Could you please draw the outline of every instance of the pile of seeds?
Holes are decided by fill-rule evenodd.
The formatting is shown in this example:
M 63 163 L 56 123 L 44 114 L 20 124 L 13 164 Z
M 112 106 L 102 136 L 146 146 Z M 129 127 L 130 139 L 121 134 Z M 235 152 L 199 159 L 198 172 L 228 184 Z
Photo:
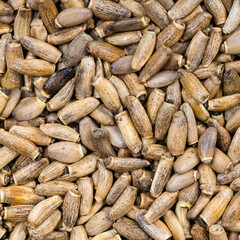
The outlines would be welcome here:
M 240 0 L 63 0 L 0 0 L 0 73 L 1 77 L 0 102 L 0 239 L 17 240 L 151 240 L 182 240 L 186 239 L 201 240 L 239 240 L 240 224 L 240 75 Z

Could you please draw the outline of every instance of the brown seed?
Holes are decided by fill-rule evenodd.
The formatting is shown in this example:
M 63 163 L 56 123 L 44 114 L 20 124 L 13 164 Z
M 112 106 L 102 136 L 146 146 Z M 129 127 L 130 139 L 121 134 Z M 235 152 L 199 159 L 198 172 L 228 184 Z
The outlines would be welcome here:
M 21 74 L 32 76 L 48 76 L 53 74 L 55 70 L 55 65 L 48 62 L 44 60 L 36 59 L 23 59 L 17 58 L 13 63 L 13 64 L 11 67 L 12 69 Z
M 17 43 L 8 43 L 6 53 L 6 58 L 7 68 L 5 84 L 2 83 L 2 85 L 9 89 L 16 88 L 20 88 L 20 87 L 22 83 L 22 76 L 14 70 L 13 71 L 12 66 L 14 62 L 17 58 L 22 59 L 23 59 L 23 52 L 21 44 Z
M 78 64 L 82 58 L 86 56 L 87 54 L 87 46 L 90 41 L 93 41 L 93 38 L 89 35 L 83 32 L 84 33 L 81 33 L 68 44 L 65 52 L 63 52 L 63 64 L 68 67 L 71 67 Z
M 189 210 L 187 214 L 187 218 L 190 220 L 195 219 L 201 212 L 203 210 L 210 200 L 212 196 L 204 194 L 205 193 L 201 193 L 198 199 L 193 207 L 189 209 Z
M 157 169 L 154 175 L 153 181 L 152 182 L 150 191 L 152 196 L 155 198 L 159 197 L 159 196 L 162 192 L 170 177 L 174 159 L 169 153 L 166 153 L 166 154 L 162 156 L 160 161 L 159 161 Z
M 161 45 L 156 52 L 152 55 L 147 63 L 141 71 L 140 76 L 140 82 L 145 82 L 147 81 L 161 69 L 167 62 L 170 59 L 172 52 L 170 48 L 166 47 L 163 45 Z
M 11 233 L 9 237 L 11 238 L 8 238 L 12 240 L 17 239 L 21 239 L 21 238 L 23 239 L 27 237 L 27 223 L 25 222 L 20 223 L 16 224 L 16 225 Z
M 229 147 L 228 152 L 227 154 L 233 163 L 236 164 L 239 162 L 240 162 L 240 160 L 239 147 L 238 147 L 240 139 L 240 128 L 238 128 L 235 133 L 232 139 L 231 143 Z
M 15 204 L 24 205 L 34 205 L 40 202 L 44 199 L 43 197 L 33 193 L 33 189 L 27 187 L 17 186 L 10 186 L 8 187 L 4 187 L 0 189 L 1 194 L 1 198 L 0 199 L 1 203 Z
M 233 5 L 231 7 L 231 11 L 229 8 L 228 11 L 230 10 L 229 14 L 225 23 L 223 27 L 223 33 L 225 34 L 229 34 L 235 30 L 238 26 L 240 22 L 240 19 L 238 14 L 237 14 L 240 8 L 240 5 L 239 1 L 233 1 Z
M 219 90 L 220 89 L 221 81 L 219 77 L 215 76 L 211 76 L 211 77 L 204 81 L 203 84 L 203 85 L 209 93 L 209 100 L 213 99 Z
M 206 48 L 209 37 L 205 35 L 202 31 L 198 31 L 192 39 L 187 49 L 185 54 L 187 59 L 186 65 L 185 66 L 187 70 L 191 72 L 197 69 L 199 66 L 201 62 L 204 55 L 204 52 Z
M 6 55 L 7 47 L 8 43 L 10 43 L 12 39 L 12 35 L 9 33 L 5 33 L 7 34 L 2 35 L 0 42 L 0 73 L 5 73 L 6 69 Z
M 141 159 L 135 158 L 123 158 L 113 157 L 109 157 L 104 160 L 104 163 L 106 167 L 106 168 L 117 171 L 122 172 L 132 171 L 146 167 L 150 165 L 149 161 Z
M 24 138 L 26 138 L 38 145 L 43 146 L 48 146 L 51 142 L 51 138 L 49 137 L 37 128 L 36 127 L 20 126 L 12 126 L 9 131 L 9 132 L 23 137 Z
M 183 66 L 185 63 L 186 62 L 184 58 L 183 59 L 183 55 L 177 53 L 173 53 L 170 59 L 167 63 L 163 68 L 165 70 L 175 70 Z
M 55 20 L 55 24 L 59 27 L 62 28 L 75 26 L 85 22 L 91 18 L 93 14 L 92 15 L 92 11 L 86 8 L 69 8 L 60 12 L 57 16 Z
M 145 11 L 148 16 L 156 25 L 162 29 L 166 28 L 169 25 L 170 21 L 169 19 L 166 11 L 160 3 L 156 0 L 144 0 L 142 3 L 143 6 Z
M 216 188 L 216 176 L 212 168 L 208 165 L 204 164 L 200 164 L 198 167 L 198 170 L 200 174 L 200 180 L 199 178 L 200 185 L 200 189 L 201 189 L 203 194 L 210 195 L 211 197 L 214 193 Z
M 94 15 L 98 17 L 99 18 L 106 20 L 118 20 L 124 18 L 128 18 L 131 16 L 131 12 L 128 9 L 121 5 L 117 3 L 107 0 L 108 1 L 98 0 L 91 0 L 89 3 L 88 8 L 93 11 Z
M 230 188 L 234 191 L 239 191 L 240 187 L 240 178 L 236 178 L 235 181 L 234 179 L 230 185 Z
M 37 158 L 39 154 L 39 148 L 34 145 L 31 141 L 23 138 L 19 136 L 8 132 L 1 129 L 1 135 L 0 140 L 1 144 L 5 145 L 11 149 L 24 155 L 27 156 L 31 157 L 33 159 Z
M 187 123 L 187 127 L 188 127 L 187 131 L 188 137 L 187 135 L 187 140 L 189 145 L 192 145 L 198 142 L 198 137 L 196 121 L 194 114 L 192 109 L 188 103 L 183 103 L 180 108 L 181 111 L 183 111 L 186 117 Z
M 222 151 L 217 148 L 215 148 L 214 156 L 212 160 L 211 165 L 212 169 L 216 171 L 218 173 L 227 173 L 232 170 L 233 166 L 233 164 L 228 156 L 223 153 Z
M 69 173 L 69 177 L 77 177 L 77 178 L 85 176 L 94 172 L 97 168 L 97 164 L 98 156 L 95 154 L 90 154 L 86 156 L 79 161 L 70 165 L 67 166 L 68 171 Z
M 82 226 L 77 226 L 73 227 L 73 231 L 72 229 L 70 236 L 70 240 L 88 240 L 87 234 L 85 228 L 81 225 Z
M 215 25 L 220 25 L 224 23 L 225 23 L 227 16 L 226 10 L 222 2 L 223 1 L 217 0 L 212 0 L 214 1 L 208 0 L 204 0 L 204 3 L 209 12 L 213 15 L 214 21 L 217 24 Z
M 92 86 L 93 77 L 95 76 L 95 63 L 94 58 L 90 56 L 87 56 L 82 59 L 80 64 L 78 66 L 76 72 L 76 82 L 75 95 L 77 99 L 82 99 L 86 97 L 90 97 L 92 94 L 93 89 Z
M 45 124 L 41 124 L 39 129 L 47 135 L 51 137 L 66 141 L 78 142 L 80 139 L 80 137 L 78 133 L 73 129 L 67 126 L 62 125 L 57 123 L 49 123 Z
M 35 55 L 45 60 L 53 63 L 57 63 L 62 54 L 58 49 L 51 45 L 43 41 L 29 37 L 25 36 L 21 39 L 21 43 L 26 49 L 30 51 Z
M 203 30 L 210 24 L 212 17 L 212 15 L 206 12 L 205 12 L 197 14 L 194 18 L 193 18 L 191 22 L 189 22 L 185 29 L 185 31 L 181 40 L 183 42 L 190 39 L 199 31 Z
M 194 76 L 195 75 L 191 73 L 182 69 L 177 70 L 180 74 L 180 80 L 183 86 L 189 93 L 192 97 L 200 103 L 203 104 L 207 101 L 209 97 L 209 93 L 207 91 L 198 79 L 198 78 Z
M 43 89 L 41 89 L 41 94 L 48 98 L 53 95 L 54 95 L 71 79 L 72 79 L 75 73 L 75 72 L 73 69 L 69 68 L 64 68 L 60 70 L 59 70 L 52 75 L 48 80 L 44 82 Z
M 172 120 L 172 117 L 177 110 L 176 106 L 174 104 L 166 102 L 163 102 L 158 111 L 158 113 L 156 118 L 155 131 L 155 137 L 159 140 L 163 140 L 167 133 L 167 132 Z
M 85 224 L 85 229 L 89 237 L 90 236 L 94 236 L 104 232 L 105 231 L 111 227 L 113 223 L 113 221 L 109 220 L 107 216 L 108 216 L 110 209 L 110 207 L 105 207 L 100 211 L 92 216 L 90 220 Z
M 51 98 L 50 101 L 47 102 L 46 106 L 48 110 L 49 111 L 53 111 L 58 110 L 65 106 L 70 100 L 73 94 L 75 86 L 76 79 L 74 78 L 73 78 L 67 82 L 64 87 L 63 87 L 59 90 L 57 94 L 53 95 L 55 96 Z M 49 96 L 48 94 L 47 96 Z M 43 93 L 43 90 L 42 91 Z
M 5 24 L 9 24 L 13 22 L 15 17 L 14 15 L 0 15 L 0 21 Z
M 118 127 L 116 126 L 106 126 L 102 125 L 101 127 L 104 131 L 107 135 L 108 134 L 111 145 L 118 148 L 123 149 L 127 148 L 126 144 L 124 140 Z
M 1 117 L 0 118 L 5 119 L 11 114 L 14 108 L 15 108 L 18 103 L 21 96 L 21 91 L 18 89 L 12 89 L 10 92 L 8 101 L 7 102 L 1 114 Z M 1 103 L 4 105 L 4 102 Z M 3 96 L 4 98 L 4 93 Z M 2 91 L 1 92 L 2 94 Z
M 183 154 L 184 152 L 185 147 L 187 138 L 187 121 L 185 116 L 183 112 L 181 111 L 177 111 L 179 112 L 174 113 L 172 119 L 172 121 L 169 128 L 167 138 L 167 146 L 169 150 L 170 153 L 174 156 Z
M 30 181 L 35 179 L 40 173 L 49 163 L 48 159 L 44 158 L 41 159 L 26 166 L 17 171 L 13 174 L 13 180 L 16 186 L 17 185 L 21 185 L 26 183 Z
M 108 134 L 105 133 L 103 129 L 99 128 L 93 131 L 93 140 L 97 151 L 99 155 L 100 156 L 105 158 L 111 156 L 116 156 L 116 155 L 111 145 Z
M 147 113 L 149 117 L 150 121 L 151 119 L 152 124 L 155 124 L 158 111 L 163 102 L 164 102 L 165 94 L 162 90 L 155 88 L 151 93 L 148 98 L 148 100 L 146 106 Z
M 186 173 L 194 168 L 200 161 L 198 154 L 198 152 L 197 148 L 189 147 L 191 148 L 186 149 L 184 153 L 176 159 L 173 165 L 174 171 L 179 174 L 183 174 Z
M 79 161 L 84 156 L 86 152 L 84 148 L 79 144 L 71 142 L 57 142 L 48 146 L 48 156 L 51 158 L 64 163 L 73 163 Z
M 31 17 L 32 13 L 31 9 L 27 9 L 27 8 L 22 7 L 18 9 L 18 12 L 15 18 L 14 25 L 14 35 L 16 40 L 19 41 L 25 36 L 30 36 L 30 29 Z
M 147 212 L 144 216 L 144 218 L 148 224 L 151 224 L 155 222 L 162 216 L 164 216 L 167 211 L 176 203 L 178 195 L 178 192 L 164 192 L 156 199 L 150 207 Z
M 35 97 L 30 97 L 21 100 L 13 111 L 12 114 L 15 120 L 16 119 L 18 121 L 23 121 L 30 120 L 35 118 L 41 114 L 45 107 L 45 103 L 42 102 L 39 98 Z
M 209 66 L 213 60 L 216 56 L 219 51 L 220 46 L 222 41 L 222 29 L 220 28 L 215 28 L 217 27 L 213 28 L 212 28 L 209 39 L 208 43 L 205 50 L 202 62 L 202 66 L 205 67 Z
M 225 184 L 230 183 L 235 179 L 239 177 L 240 177 L 240 171 L 239 173 L 240 167 L 239 163 L 238 165 L 237 163 L 232 171 L 226 174 L 219 174 L 217 177 L 218 182 L 221 184 Z
M 172 71 L 168 70 L 166 71 L 160 71 L 160 72 L 156 74 L 145 83 L 143 84 L 147 87 L 152 88 L 159 88 L 167 86 L 175 82 L 179 77 L 179 75 L 177 71 Z
M 61 218 L 61 212 L 59 210 L 55 210 L 43 223 L 36 228 L 32 228 L 29 230 L 30 234 L 31 235 L 40 236 L 41 239 L 50 233 L 55 229 Z
M 115 46 L 124 46 L 136 43 L 138 43 L 142 37 L 142 35 L 140 31 L 133 31 L 131 32 L 124 32 L 115 34 L 105 38 L 106 41 L 111 44 Z
M 124 111 L 115 116 L 115 119 L 121 133 L 126 144 L 132 153 L 139 153 L 142 147 L 142 142 L 132 121 L 127 111 Z
M 132 68 L 132 62 L 133 56 L 129 55 L 130 56 L 125 56 L 120 58 L 115 62 L 112 64 L 110 70 L 112 74 L 126 74 L 136 72 L 136 70 Z
M 132 178 L 133 186 L 137 188 L 139 192 L 149 192 L 152 180 L 152 172 L 144 169 L 138 169 L 140 170 L 136 170 L 132 171 Z
M 147 159 L 159 161 L 167 152 L 167 150 L 166 146 L 158 144 L 150 143 L 145 142 L 141 152 L 143 156 Z M 155 142 L 156 142 L 155 138 L 154 141 Z
M 206 79 L 212 76 L 213 75 L 215 75 L 219 77 L 222 77 L 224 69 L 224 65 L 216 62 L 212 62 L 209 66 L 204 68 L 200 66 L 200 67 L 193 72 L 196 77 L 201 80 L 204 79 Z
M 240 196 L 240 192 L 237 192 L 233 197 L 223 214 L 221 222 L 222 226 L 229 226 L 234 224 L 239 218 L 239 216 L 240 214 L 238 205 L 239 207 Z
M 136 97 L 132 96 L 127 96 L 126 101 L 127 99 L 127 107 L 128 109 L 133 122 L 140 135 L 144 138 L 149 138 L 153 137 L 152 126 L 150 121 L 145 110 L 140 102 Z M 141 118 L 141 122 L 140 120 Z
M 31 225 L 32 227 L 36 227 L 42 224 L 57 208 L 61 205 L 63 201 L 61 197 L 56 195 L 56 196 L 51 197 L 42 201 L 35 206 L 33 208 L 28 216 L 28 221 Z
M 144 16 L 145 17 L 128 18 L 116 21 L 112 24 L 111 28 L 113 32 L 121 32 L 132 31 L 141 30 L 145 28 L 145 27 L 149 25 L 150 20 L 149 18 Z M 111 35 L 110 32 L 109 30 L 109 35 Z
M 101 98 L 104 103 L 108 108 L 110 110 L 116 113 L 122 111 L 122 107 L 117 91 L 113 85 L 107 79 L 103 77 L 99 77 L 99 78 L 94 80 L 92 84 L 95 88 L 99 94 Z
M 170 238 L 172 235 L 168 228 L 161 220 L 157 220 L 157 221 L 151 224 L 148 224 L 145 219 L 146 210 L 139 210 L 136 214 L 136 219 L 141 228 L 150 236 L 156 240 L 161 240 Z
M 198 149 L 198 153 L 200 158 L 202 162 L 207 163 L 211 163 L 212 160 L 214 155 L 216 143 L 217 141 L 217 132 L 216 128 L 212 127 L 209 127 L 201 136 L 199 140 Z
M 181 0 L 174 4 L 170 11 L 168 13 L 171 19 L 181 19 L 185 17 L 191 13 L 201 2 L 201 0 L 194 1 L 192 0 Z
M 147 93 L 145 88 L 143 84 L 141 84 L 139 80 L 140 80 L 137 74 L 133 73 L 128 73 L 130 74 L 120 75 L 120 78 L 123 80 L 127 87 L 129 91 L 130 95 L 132 95 L 136 97 L 141 101 L 144 101 L 146 97 Z
M 38 184 L 35 190 L 35 193 L 40 195 L 41 196 L 45 196 L 50 197 L 55 195 L 59 195 L 62 196 L 66 195 L 68 191 L 73 189 L 77 189 L 77 184 L 67 181 L 53 180 L 55 181 L 51 181 L 44 183 Z
M 58 177 L 59 177 L 64 174 L 66 167 L 66 165 L 62 163 L 57 161 L 54 161 L 52 162 L 42 170 L 38 178 L 39 183 L 51 181 L 52 180 Z
M 108 214 L 108 218 L 113 221 L 114 221 L 122 217 L 130 210 L 134 203 L 137 195 L 137 188 L 131 186 L 127 186 L 123 192 L 119 197 L 110 210 Z
M 120 58 L 121 57 L 125 55 L 124 51 L 123 50 L 112 45 L 111 44 L 99 41 L 93 41 L 88 43 L 88 51 L 94 55 L 106 61 L 110 62 L 114 62 Z
M 26 222 L 29 214 L 33 208 L 35 206 L 33 205 L 12 205 L 8 207 L 4 207 L 3 212 L 2 210 L 3 219 L 7 221 L 24 222 Z
M 183 228 L 176 215 L 170 210 L 163 216 L 164 221 L 167 225 L 169 229 L 172 233 L 173 234 L 173 238 L 177 240 L 183 240 L 185 239 L 184 232 Z
M 226 153 L 230 145 L 231 141 L 231 137 L 227 130 L 218 123 L 217 120 L 216 120 L 209 118 L 206 122 L 208 126 L 211 126 L 216 128 L 218 133 L 217 143 L 222 151 Z
M 203 211 L 200 215 L 200 218 L 209 226 L 210 226 L 216 223 L 221 217 L 231 199 L 233 195 L 233 193 L 231 189 L 230 188 L 226 188 L 226 189 L 219 192 L 207 205 Z
M 140 193 L 140 196 L 137 196 L 136 201 L 137 206 L 142 209 L 142 208 L 144 209 L 148 209 L 151 205 L 153 203 L 154 199 L 153 196 L 152 198 L 150 193 Z
M 150 238 L 140 227 L 136 222 L 128 218 L 124 217 L 119 219 L 113 224 L 113 228 L 120 234 L 125 237 L 129 239 L 136 240 L 140 239 L 139 238 L 143 240 L 149 240 Z
M 156 41 L 156 33 L 152 31 L 146 31 L 143 35 L 138 45 L 135 53 L 132 60 L 132 65 L 133 69 L 135 69 L 140 70 L 150 58 L 153 52 Z
M 231 55 L 223 53 L 219 53 L 221 54 L 218 54 L 214 60 L 214 61 L 222 63 L 228 63 L 233 61 L 234 57 Z
M 39 13 L 44 24 L 48 31 L 48 32 L 52 33 L 57 31 L 57 30 L 54 25 L 54 21 L 57 15 L 58 15 L 58 11 L 55 5 L 53 0 L 37 0 L 37 5 L 39 12 Z
M 10 5 L 9 4 L 2 1 L 0 3 L 0 14 L 3 15 L 12 15 L 14 11 Z
M 175 108 L 179 108 L 182 102 L 181 93 L 181 87 L 179 81 L 180 80 L 176 80 L 175 82 L 171 84 L 167 87 L 166 96 L 166 102 L 170 102 L 174 104 L 177 107 Z
M 93 131 L 99 127 L 96 124 L 90 117 L 87 116 L 80 120 L 79 125 L 79 130 L 82 140 L 83 145 L 87 147 L 89 149 L 93 151 L 95 150 L 95 144 L 93 140 Z
M 230 96 L 225 96 L 223 97 L 210 100 L 209 99 L 208 106 L 208 110 L 213 111 L 225 111 L 232 108 L 240 102 L 240 96 L 237 92 L 236 94 L 228 95 Z
M 80 194 L 75 190 L 69 190 L 66 195 L 63 202 L 63 225 L 65 229 L 69 232 L 72 231 L 73 228 L 77 220 L 80 206 Z
M 182 36 L 184 32 L 185 28 L 185 24 L 175 21 L 174 21 L 166 27 L 162 32 L 158 34 L 157 39 L 156 48 L 158 49 L 162 44 L 166 46 L 167 47 L 172 47 Z
M 82 118 L 92 112 L 100 103 L 98 100 L 92 97 L 90 97 L 82 100 L 78 100 L 71 103 L 66 106 L 59 111 L 57 115 L 64 124 L 67 125 L 70 123 Z M 81 109 L 81 111 L 78 110 Z
M 112 172 L 106 169 L 105 167 L 102 159 L 101 158 L 98 162 L 98 187 L 95 193 L 94 199 L 95 198 L 97 202 L 101 202 L 100 203 L 104 201 L 112 185 L 113 181 L 113 176 Z
M 221 47 L 221 51 L 226 53 L 229 54 L 239 54 L 240 50 L 238 45 L 237 44 L 239 37 L 240 31 L 235 31 L 237 32 L 233 32 L 224 42 Z
M 105 202 L 100 203 L 96 201 L 95 201 L 88 215 L 82 216 L 81 215 L 77 222 L 77 224 L 83 224 L 89 220 L 89 219 L 93 217 L 95 213 L 96 213 L 103 207 L 104 203 Z
M 115 76 L 112 76 L 109 80 L 114 86 L 116 89 L 120 98 L 121 102 L 125 107 L 126 105 L 126 97 L 130 95 L 128 88 L 124 82 L 124 81 L 119 78 Z
M 112 35 L 114 32 L 113 28 L 113 24 L 117 22 L 113 21 L 104 21 L 104 22 L 97 26 L 96 26 L 94 30 L 93 30 L 95 34 L 101 38 L 103 38 L 103 37 Z
M 77 26 L 64 29 L 48 35 L 47 38 L 48 43 L 56 45 L 59 45 L 67 43 L 74 39 L 76 37 L 86 29 L 86 24 L 82 24 L 82 25 Z M 38 29 L 37 31 L 39 31 Z M 40 40 L 42 40 L 41 38 Z

